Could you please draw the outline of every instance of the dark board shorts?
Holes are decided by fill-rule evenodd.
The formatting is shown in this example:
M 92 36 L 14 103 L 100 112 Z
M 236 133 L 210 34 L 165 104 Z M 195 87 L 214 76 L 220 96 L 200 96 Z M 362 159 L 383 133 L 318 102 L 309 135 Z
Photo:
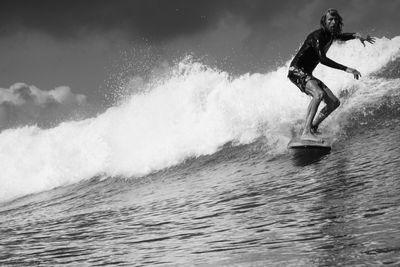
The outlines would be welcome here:
M 310 74 L 301 69 L 294 66 L 290 66 L 288 74 L 288 77 L 301 91 L 307 94 L 306 90 L 306 86 L 307 82 L 311 80 L 315 80 L 322 90 L 323 90 L 328 87 L 321 81 Z

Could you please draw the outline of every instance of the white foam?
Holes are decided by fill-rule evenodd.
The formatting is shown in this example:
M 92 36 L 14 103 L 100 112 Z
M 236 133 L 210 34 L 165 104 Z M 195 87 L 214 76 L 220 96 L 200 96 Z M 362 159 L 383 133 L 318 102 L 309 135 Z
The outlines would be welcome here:
M 284 149 L 291 125 L 304 117 L 309 98 L 298 90 L 287 78 L 288 63 L 275 71 L 264 74 L 247 74 L 237 77 L 231 77 L 225 72 L 209 68 L 199 63 L 185 60 L 173 67 L 173 74 L 168 78 L 153 84 L 150 91 L 132 96 L 123 104 L 113 107 L 95 118 L 79 121 L 65 122 L 54 128 L 45 130 L 33 127 L 5 130 L 0 135 L 0 201 L 88 179 L 97 175 L 130 177 L 145 174 L 177 164 L 189 157 L 215 153 L 225 142 L 249 143 L 264 135 L 278 154 Z M 390 61 L 399 56 L 400 38 L 390 39 L 379 39 L 375 45 L 364 48 L 356 41 L 351 41 L 344 45 L 334 45 L 328 55 L 339 62 L 359 69 L 368 81 L 368 74 L 380 69 Z M 323 80 L 335 92 L 364 82 L 354 81 L 349 74 L 326 68 L 322 66 L 316 70 L 316 76 Z

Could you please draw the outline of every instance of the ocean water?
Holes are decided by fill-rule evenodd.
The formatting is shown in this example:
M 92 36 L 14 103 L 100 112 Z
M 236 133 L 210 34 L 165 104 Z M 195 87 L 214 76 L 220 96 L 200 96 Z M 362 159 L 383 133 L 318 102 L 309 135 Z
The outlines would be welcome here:
M 293 134 L 299 132 L 309 99 L 286 79 L 287 64 L 270 73 L 244 75 L 236 77 L 188 59 L 170 67 L 168 74 L 146 84 L 135 94 L 96 117 L 79 121 L 68 121 L 48 130 L 32 126 L 5 130 L 0 133 L 0 265 L 142 266 L 337 266 L 400 265 L 400 84 L 400 37 L 378 39 L 375 45 L 364 47 L 355 41 L 334 45 L 327 55 L 342 63 L 359 69 L 364 78 L 356 82 L 349 74 L 319 66 L 315 73 L 341 98 L 341 107 L 322 125 L 322 131 L 331 136 L 333 143 L 330 153 L 292 153 L 286 146 Z

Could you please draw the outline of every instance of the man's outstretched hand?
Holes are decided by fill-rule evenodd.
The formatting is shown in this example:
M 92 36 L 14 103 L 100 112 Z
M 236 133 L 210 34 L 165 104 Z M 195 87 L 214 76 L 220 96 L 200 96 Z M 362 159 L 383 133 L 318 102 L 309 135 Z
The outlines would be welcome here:
M 370 42 L 368 43 L 374 44 L 375 42 L 375 38 L 368 35 L 367 34 L 366 38 L 362 38 L 361 36 L 360 40 L 361 42 L 364 46 L 365 48 L 365 41 Z
M 359 39 L 360 41 L 364 46 L 365 48 L 365 41 L 370 42 L 368 43 L 374 44 L 375 42 L 375 37 L 370 37 L 372 36 L 368 35 L 364 38 L 360 33 L 356 33 L 355 36 L 355 37 Z
M 358 80 L 359 78 L 360 76 L 361 78 L 361 74 L 358 70 L 350 68 L 348 68 L 347 67 L 346 72 L 350 73 L 354 75 L 354 78 Z

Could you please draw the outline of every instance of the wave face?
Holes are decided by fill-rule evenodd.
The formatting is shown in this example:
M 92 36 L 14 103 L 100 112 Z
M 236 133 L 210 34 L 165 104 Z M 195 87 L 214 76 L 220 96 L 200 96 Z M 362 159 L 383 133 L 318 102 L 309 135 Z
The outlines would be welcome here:
M 299 125 L 304 116 L 310 98 L 303 94 L 286 78 L 289 62 L 275 71 L 264 74 L 249 74 L 233 77 L 226 72 L 214 69 L 188 58 L 171 67 L 170 75 L 160 77 L 146 85 L 146 90 L 135 90 L 143 92 L 131 96 L 123 103 L 113 107 L 94 118 L 78 121 L 65 122 L 51 129 L 43 129 L 33 126 L 5 130 L 0 133 L 0 161 L 2 165 L 0 175 L 0 201 L 77 182 L 97 176 L 106 177 L 137 177 L 178 164 L 189 158 L 216 153 L 225 143 L 248 144 L 263 136 L 270 155 L 286 152 L 286 145 L 290 138 L 293 125 Z M 400 63 L 400 36 L 392 39 L 381 38 L 376 41 L 375 45 L 364 48 L 358 41 L 350 41 L 345 44 L 334 44 L 327 55 L 331 58 L 348 66 L 356 68 L 364 75 L 358 82 L 349 74 L 319 65 L 314 74 L 328 85 L 334 93 L 342 96 L 342 106 L 329 120 L 325 127 L 333 134 L 341 131 L 349 116 L 342 116 L 360 110 L 367 105 L 378 102 L 385 96 L 392 93 L 400 87 L 400 81 L 396 72 L 389 70 Z

